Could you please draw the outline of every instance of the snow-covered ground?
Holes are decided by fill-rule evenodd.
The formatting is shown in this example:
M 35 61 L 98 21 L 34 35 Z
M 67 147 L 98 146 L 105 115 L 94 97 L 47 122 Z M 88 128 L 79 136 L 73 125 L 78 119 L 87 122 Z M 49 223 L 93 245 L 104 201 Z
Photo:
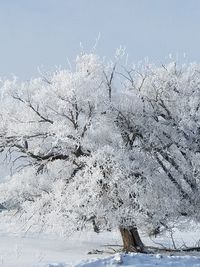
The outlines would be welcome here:
M 149 255 L 136 254 L 132 253 L 127 255 L 118 253 L 114 254 L 112 249 L 118 249 L 121 242 L 120 237 L 117 232 L 99 234 L 91 233 L 78 233 L 68 239 L 63 239 L 56 237 L 42 235 L 38 236 L 30 236 L 20 237 L 13 234 L 6 234 L 1 232 L 0 237 L 0 267 L 67 267 L 71 266 L 82 267 L 121 266 L 132 266 L 136 267 L 143 266 L 159 266 L 163 267 L 167 266 L 186 267 L 200 267 L 200 253 L 172 255 L 167 254 L 163 255 L 159 254 Z M 196 245 L 200 237 L 199 231 L 191 233 L 181 233 L 177 232 L 174 236 L 178 246 L 185 242 L 189 245 Z M 170 245 L 170 238 L 165 237 L 155 239 L 154 241 Z M 88 254 L 88 252 L 92 251 L 96 249 L 104 252 L 101 254 Z M 143 237 L 143 238 L 147 244 L 154 244 L 151 240 Z
M 84 259 L 92 259 L 98 256 L 88 254 L 88 252 L 96 248 L 101 249 L 105 249 L 104 244 L 117 244 L 118 240 L 117 241 L 116 235 L 104 235 L 98 236 L 92 233 L 88 233 L 80 234 L 80 233 L 71 238 L 66 240 L 50 236 L 28 237 L 20 237 L 12 235 L 4 234 L 0 234 L 0 266 L 5 267 L 17 267 L 48 266 L 48 263 L 58 262 L 65 263 L 69 264 L 69 266 L 73 266 L 77 263 Z M 103 254 L 102 257 L 106 257 L 106 254 Z
M 163 256 L 158 254 L 156 255 L 144 255 L 131 253 L 131 254 L 126 255 L 122 255 L 118 254 L 114 256 L 108 257 L 104 259 L 89 260 L 76 265 L 76 267 L 95 267 L 116 266 L 121 266 L 126 267 L 124 266 L 140 267 L 144 266 L 147 267 L 154 266 L 167 267 L 171 266 L 172 267 L 187 267 L 191 266 L 196 267 L 200 267 L 200 258 L 196 257 L 186 256 Z M 53 267 L 57 265 L 49 265 Z M 62 266 L 61 264 L 60 267 Z

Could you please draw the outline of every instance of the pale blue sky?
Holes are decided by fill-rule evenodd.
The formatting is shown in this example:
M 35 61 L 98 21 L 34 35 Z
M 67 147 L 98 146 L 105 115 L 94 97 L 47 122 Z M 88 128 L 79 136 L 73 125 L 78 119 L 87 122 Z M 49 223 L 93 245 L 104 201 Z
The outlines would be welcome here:
M 189 61 L 200 61 L 200 0 L 188 0 L 0 0 L 0 76 L 8 76 L 13 73 L 23 79 L 29 79 L 30 77 L 39 75 L 37 70 L 37 66 L 43 66 L 44 69 L 53 69 L 55 65 L 67 66 L 67 57 L 73 59 L 80 50 L 79 44 L 81 40 L 86 51 L 90 51 L 99 32 L 101 33 L 101 38 L 97 49 L 99 54 L 109 57 L 113 55 L 116 48 L 121 45 L 125 45 L 129 54 L 130 59 L 135 62 L 148 56 L 150 61 L 159 63 L 164 62 L 169 53 L 182 55 L 185 52 Z

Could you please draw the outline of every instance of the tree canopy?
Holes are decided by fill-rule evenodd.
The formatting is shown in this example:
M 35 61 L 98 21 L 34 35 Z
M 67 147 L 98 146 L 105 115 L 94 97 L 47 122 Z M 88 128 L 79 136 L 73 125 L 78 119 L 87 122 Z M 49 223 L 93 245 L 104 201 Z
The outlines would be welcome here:
M 130 227 L 131 225 L 148 230 L 168 227 L 170 223 L 178 223 L 183 218 L 200 222 L 200 216 L 200 97 L 200 64 L 178 65 L 174 62 L 159 67 L 151 64 L 141 64 L 130 66 L 121 63 L 118 57 L 114 62 L 107 61 L 94 54 L 83 54 L 77 57 L 75 68 L 67 70 L 58 70 L 46 76 L 20 83 L 17 79 L 2 81 L 0 108 L 0 149 L 17 167 L 15 173 L 8 177 L 5 183 L 0 184 L 0 201 L 8 209 L 2 213 L 4 217 L 15 211 L 17 220 L 26 222 L 24 231 L 31 227 L 38 231 L 56 232 L 60 234 L 66 234 L 92 226 L 95 231 L 106 230 L 118 227 Z

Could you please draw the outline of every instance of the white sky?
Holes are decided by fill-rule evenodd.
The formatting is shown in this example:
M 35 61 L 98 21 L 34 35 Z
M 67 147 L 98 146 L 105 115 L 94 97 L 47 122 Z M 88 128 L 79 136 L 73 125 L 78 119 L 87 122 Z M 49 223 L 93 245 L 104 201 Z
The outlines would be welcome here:
M 67 57 L 72 60 L 80 50 L 80 40 L 86 51 L 90 51 L 96 39 L 100 31 L 101 37 L 98 47 L 97 52 L 102 55 L 109 57 L 113 56 L 115 49 L 121 45 L 125 45 L 131 61 L 136 61 L 141 60 L 148 56 L 150 61 L 160 63 L 164 62 L 170 53 L 176 56 L 178 54 L 181 58 L 185 52 L 189 61 L 200 61 L 200 0 L 0 0 L 0 76 L 9 76 L 13 73 L 23 79 L 28 79 L 33 76 L 38 76 L 37 66 L 41 67 L 46 70 L 52 70 L 57 65 L 67 66 Z

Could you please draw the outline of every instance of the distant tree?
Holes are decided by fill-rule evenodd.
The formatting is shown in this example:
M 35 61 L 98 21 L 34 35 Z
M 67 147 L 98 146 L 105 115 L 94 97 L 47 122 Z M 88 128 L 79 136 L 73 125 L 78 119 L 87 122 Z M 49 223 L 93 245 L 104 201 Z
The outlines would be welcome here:
M 92 226 L 95 232 L 116 228 L 120 229 L 125 251 L 146 251 L 138 233 L 137 228 L 158 232 L 169 227 L 172 222 L 180 222 L 182 218 L 199 221 L 200 217 L 199 179 L 200 131 L 200 82 L 200 66 L 194 64 L 178 67 L 173 63 L 159 68 L 152 65 L 128 69 L 121 67 L 117 61 L 107 63 L 94 54 L 85 54 L 77 57 L 75 70 L 62 70 L 41 78 L 22 83 L 16 80 L 3 82 L 1 90 L 0 115 L 0 149 L 9 155 L 13 164 L 18 162 L 17 171 L 0 186 L 0 201 L 8 210 L 1 216 L 6 216 L 14 212 L 16 217 L 23 222 L 23 230 L 32 229 L 36 231 L 49 231 L 66 234 Z

